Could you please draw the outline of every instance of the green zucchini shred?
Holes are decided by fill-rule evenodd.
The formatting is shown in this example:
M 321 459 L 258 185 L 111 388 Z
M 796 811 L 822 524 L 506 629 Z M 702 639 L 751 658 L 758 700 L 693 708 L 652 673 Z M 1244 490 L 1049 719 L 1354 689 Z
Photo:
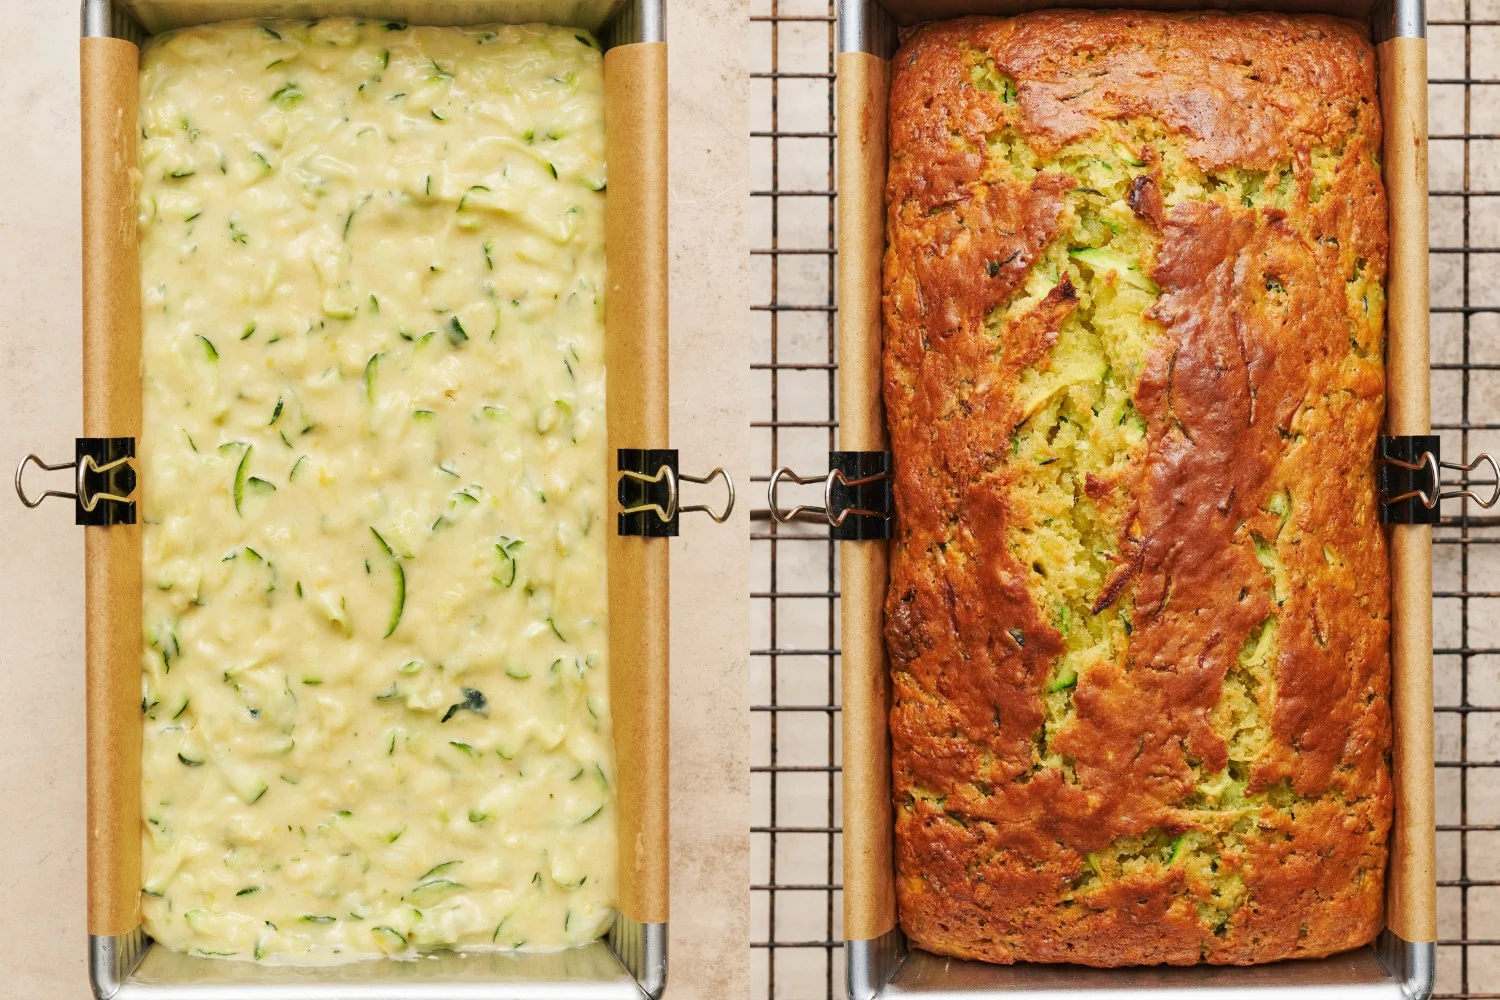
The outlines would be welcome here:
M 502 565 L 500 573 L 492 577 L 493 582 L 505 588 L 510 588 L 515 582 L 518 566 L 515 550 L 524 546 L 524 541 L 519 539 L 511 539 L 505 536 L 500 536 L 501 540 L 494 545 L 502 561 Z
M 423 882 L 418 885 L 408 894 L 407 899 L 415 904 L 419 903 L 424 905 L 429 902 L 434 902 L 454 892 L 464 889 L 464 884 L 448 879 L 441 878 Z
M 408 946 L 408 940 L 406 936 L 388 926 L 378 926 L 371 929 L 371 934 L 378 937 L 397 948 L 404 949 Z
M 377 541 L 380 547 L 389 558 L 395 580 L 395 593 L 392 611 L 383 638 L 388 638 L 393 634 L 402 618 L 406 596 L 406 583 L 405 574 L 399 558 L 388 543 L 372 525 L 370 531 Z
M 363 378 L 364 386 L 364 392 L 367 402 L 374 404 L 375 380 L 378 363 L 384 352 L 378 352 L 372 355 L 365 366 Z M 371 295 L 372 302 L 375 297 Z
M 289 108 L 301 103 L 304 97 L 297 84 L 293 82 L 288 82 L 270 96 L 269 100 L 284 108 Z
M 242 515 L 242 507 L 248 476 L 248 469 L 253 449 L 253 445 L 246 445 L 236 469 L 232 489 L 232 497 L 236 513 Z
M 469 336 L 463 327 L 457 315 L 450 316 L 448 336 L 449 341 L 456 347 L 460 346 L 469 340 Z
M 1047 686 L 1047 692 L 1054 693 L 1075 687 L 1078 681 L 1078 674 L 1075 668 L 1068 666 L 1059 671 L 1057 675 Z

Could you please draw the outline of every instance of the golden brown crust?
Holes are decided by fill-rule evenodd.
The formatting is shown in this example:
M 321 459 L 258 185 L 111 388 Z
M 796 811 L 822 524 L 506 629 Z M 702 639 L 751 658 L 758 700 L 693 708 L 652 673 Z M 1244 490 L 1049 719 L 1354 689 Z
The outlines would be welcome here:
M 893 59 L 885 296 L 885 395 L 895 461 L 898 520 L 885 625 L 895 687 L 891 723 L 897 818 L 897 885 L 902 927 L 915 944 L 944 954 L 995 961 L 1068 961 L 1095 965 L 1247 963 L 1326 955 L 1365 943 L 1379 930 L 1391 805 L 1387 563 L 1374 504 L 1372 457 L 1384 406 L 1380 344 L 1364 343 L 1344 287 L 1351 273 L 1382 284 L 1387 241 L 1373 50 L 1359 25 L 1323 16 L 1043 12 L 1007 19 L 971 18 L 924 28 Z M 1064 228 L 1063 198 L 1078 181 L 1054 169 L 1022 182 L 985 155 L 993 136 L 1012 128 L 1044 159 L 1123 120 L 1151 122 L 1203 172 L 1292 166 L 1299 179 L 1285 208 L 1249 207 L 1213 196 L 1164 204 L 1155 152 L 1142 154 L 1128 205 L 1156 237 L 1148 262 L 1161 296 L 1147 314 L 1159 330 L 1133 393 L 1146 441 L 1120 476 L 1087 478 L 1086 497 L 1121 525 L 1113 574 L 1091 607 L 1128 606 L 1134 625 L 1125 656 L 1082 674 L 1072 695 L 1072 716 L 1050 745 L 1073 769 L 1038 765 L 1044 687 L 1065 646 L 1010 542 L 1030 518 L 1009 445 L 1023 419 L 1020 374 L 1046 360 L 1079 296 L 1066 277 L 1027 311 L 986 329 Z M 1215 706 L 1245 642 L 1270 615 L 1277 619 L 1274 682 L 1263 694 L 1270 736 L 1247 775 L 1253 806 L 1226 812 L 1196 802 L 1197 776 L 1226 768 L 1226 738 L 1215 726 Z M 1153 831 L 1232 838 L 1213 875 L 1242 882 L 1244 893 L 1219 922 L 1204 914 L 1219 905 L 1202 874 L 1158 858 L 1115 877 L 1090 879 L 1090 853 Z M 1007 114 L 1001 94 L 971 85 L 964 58 L 978 49 L 1015 85 L 1019 112 Z M 1333 181 L 1314 197 L 1306 180 L 1314 150 L 1334 151 Z M 1284 565 L 1284 593 L 1256 555 L 1266 545 Z M 1290 491 L 1290 517 L 1266 508 L 1273 483 Z

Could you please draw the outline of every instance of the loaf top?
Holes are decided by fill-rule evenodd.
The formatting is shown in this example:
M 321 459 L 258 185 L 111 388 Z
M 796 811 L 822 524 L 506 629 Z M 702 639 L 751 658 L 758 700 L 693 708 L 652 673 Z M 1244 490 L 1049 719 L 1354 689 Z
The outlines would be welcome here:
M 1359 25 L 1325 16 L 1048 11 L 1007 19 L 965 19 L 920 29 L 893 59 L 885 296 L 885 397 L 895 459 L 898 519 L 886 620 L 892 668 L 898 888 L 903 927 L 924 948 L 972 958 L 1118 964 L 1258 961 L 1332 953 L 1367 941 L 1379 927 L 1389 815 L 1388 567 L 1375 507 L 1372 458 L 1383 409 L 1383 285 L 1387 244 L 1374 53 Z

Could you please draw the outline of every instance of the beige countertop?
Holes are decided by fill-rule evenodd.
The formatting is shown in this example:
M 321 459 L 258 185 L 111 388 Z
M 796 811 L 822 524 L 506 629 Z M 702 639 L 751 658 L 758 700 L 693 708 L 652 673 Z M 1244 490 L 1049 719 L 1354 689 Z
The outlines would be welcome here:
M 725 464 L 741 488 L 741 513 L 723 527 L 690 517 L 673 549 L 672 688 L 673 885 L 668 998 L 744 997 L 747 991 L 749 774 L 747 696 L 748 611 L 743 597 L 750 549 L 744 512 L 753 504 L 747 468 L 746 211 L 745 8 L 739 0 L 669 0 L 668 37 L 693 43 L 670 45 L 671 283 L 673 441 L 690 473 Z M 0 890 L 11 902 L 0 915 L 0 993 L 15 997 L 86 998 L 88 993 L 84 917 L 84 785 L 82 535 L 62 502 L 27 512 L 8 488 L 0 499 L 0 601 L 11 624 L 0 659 L 7 692 L 0 709 Z M 0 464 L 8 469 L 27 452 L 68 458 L 80 424 L 80 258 L 78 100 L 78 5 L 72 0 L 4 0 L 13 53 L 0 67 L 0 134 L 7 148 L 0 161 L 0 417 Z

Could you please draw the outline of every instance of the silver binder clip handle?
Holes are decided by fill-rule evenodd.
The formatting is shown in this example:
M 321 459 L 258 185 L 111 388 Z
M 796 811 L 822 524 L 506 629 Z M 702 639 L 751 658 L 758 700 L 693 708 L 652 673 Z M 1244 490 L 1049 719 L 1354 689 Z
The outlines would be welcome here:
M 44 462 L 34 454 L 29 454 L 18 464 L 14 478 L 14 488 L 23 505 L 30 509 L 34 509 L 50 496 L 76 501 L 83 511 L 91 513 L 100 501 L 134 504 L 130 498 L 106 492 L 91 493 L 87 490 L 85 476 L 91 473 L 101 474 L 130 463 L 130 456 L 122 457 L 101 465 L 96 464 L 92 456 L 86 455 L 73 462 L 52 464 Z M 47 490 L 33 500 L 25 491 L 23 480 L 27 466 L 34 464 L 44 471 L 58 471 L 72 468 L 75 472 L 75 492 L 71 493 L 57 490 Z
M 15 472 L 14 481 L 15 492 L 23 504 L 29 509 L 34 509 L 49 497 L 55 497 L 72 500 L 77 500 L 77 494 L 54 490 L 47 490 L 34 499 L 29 497 L 24 489 L 23 478 L 28 465 L 34 464 L 44 471 L 59 471 L 65 469 L 76 469 L 77 462 L 72 462 L 53 464 L 44 462 L 36 454 L 28 454 L 18 465 Z
M 721 467 L 716 467 L 705 476 L 698 477 L 679 472 L 677 475 L 680 480 L 697 484 L 708 484 L 718 478 L 722 478 L 726 488 L 726 502 L 722 513 L 716 513 L 706 504 L 689 505 L 680 507 L 681 513 L 698 512 L 707 513 L 714 522 L 721 524 L 728 520 L 734 508 L 736 497 L 734 484 L 729 474 Z
M 887 512 L 849 506 L 833 513 L 833 491 L 836 483 L 848 489 L 888 479 L 889 473 L 877 473 L 849 480 L 842 470 L 835 469 L 822 476 L 802 477 L 785 465 L 773 471 L 768 484 L 768 500 L 771 516 L 779 523 L 786 524 L 805 513 L 821 516 L 832 527 L 841 527 L 849 516 L 865 516 L 885 519 L 891 515 Z M 823 505 L 799 504 L 785 511 L 781 508 L 777 499 L 777 489 L 784 479 L 798 485 L 808 485 L 820 482 L 824 484 Z
M 620 509 L 620 513 L 627 515 L 652 511 L 663 522 L 670 522 L 681 513 L 706 512 L 715 523 L 725 523 L 734 509 L 736 497 L 735 488 L 731 477 L 722 467 L 715 467 L 708 475 L 700 477 L 674 471 L 670 465 L 661 464 L 653 475 L 627 469 L 620 472 L 621 476 L 648 484 L 665 483 L 667 503 L 665 507 L 656 503 L 646 503 Z M 716 513 L 706 504 L 680 505 L 680 482 L 689 482 L 697 484 L 708 484 L 718 478 L 723 478 L 727 492 L 726 503 L 721 513 Z
M 821 481 L 825 477 L 802 477 L 786 466 L 781 466 L 773 471 L 768 484 L 768 503 L 771 516 L 778 523 L 785 524 L 789 523 L 805 512 L 827 517 L 826 501 L 824 506 L 799 504 L 788 510 L 783 510 L 778 503 L 777 495 L 778 487 L 783 480 L 788 480 L 795 484 L 805 485 Z
M 1492 508 L 1500 499 L 1500 464 L 1490 453 L 1482 453 L 1466 465 L 1456 463 L 1440 462 L 1441 468 L 1464 473 L 1461 481 L 1446 483 L 1442 485 L 1461 485 L 1461 489 L 1441 493 L 1438 499 L 1447 499 L 1460 498 L 1472 500 L 1484 509 Z M 1493 478 L 1492 482 L 1485 484 L 1473 484 L 1490 486 L 1492 492 L 1487 500 L 1481 498 L 1469 488 L 1468 475 L 1481 465 L 1487 465 Z

